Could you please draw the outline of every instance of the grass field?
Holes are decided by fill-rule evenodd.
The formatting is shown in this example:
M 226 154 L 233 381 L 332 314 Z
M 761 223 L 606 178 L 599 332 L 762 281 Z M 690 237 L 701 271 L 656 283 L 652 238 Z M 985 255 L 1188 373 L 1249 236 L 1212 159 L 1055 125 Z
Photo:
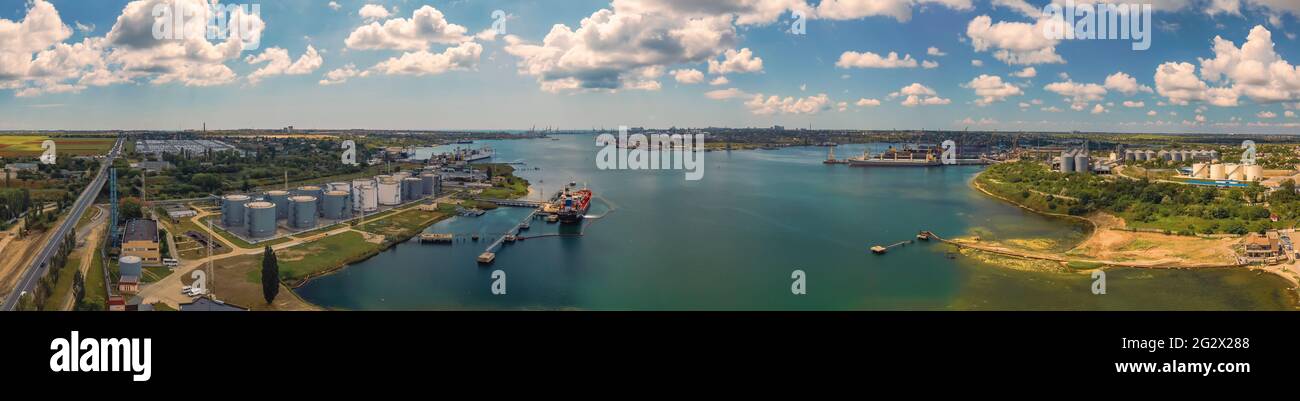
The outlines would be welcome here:
M 329 270 L 370 257 L 381 249 L 381 245 L 368 241 L 359 233 L 351 231 L 279 251 L 277 253 L 281 278 L 287 282 L 293 282 L 304 279 L 322 271 Z M 261 277 L 260 269 L 256 269 L 249 273 L 248 280 L 259 284 Z
M 38 156 L 42 153 L 41 144 L 48 139 L 54 139 L 56 146 L 57 154 L 78 156 L 87 155 L 97 155 L 106 154 L 115 142 L 116 138 L 70 138 L 33 135 L 0 135 L 0 157 L 33 157 Z
M 43 310 L 60 310 L 73 285 L 75 273 L 80 269 L 81 252 L 74 252 L 57 272 L 56 282 L 50 295 L 46 301 Z
M 433 211 L 423 211 L 416 209 L 411 209 L 379 220 L 369 221 L 358 228 L 359 230 L 382 235 L 389 238 L 408 238 L 417 234 L 426 227 L 444 216 L 444 214 Z
M 98 245 L 94 250 L 95 253 L 91 265 L 85 278 L 86 292 L 85 296 L 86 300 L 98 300 L 102 305 L 106 305 L 107 297 L 103 273 L 103 264 L 102 253 L 98 250 L 102 249 Z M 102 241 L 99 245 L 103 245 Z

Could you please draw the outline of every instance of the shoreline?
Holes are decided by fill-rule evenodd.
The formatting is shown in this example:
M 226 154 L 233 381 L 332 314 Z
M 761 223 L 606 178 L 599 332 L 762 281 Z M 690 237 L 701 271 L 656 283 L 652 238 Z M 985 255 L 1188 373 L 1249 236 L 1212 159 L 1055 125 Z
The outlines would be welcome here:
M 1044 212 L 1030 207 L 990 192 L 977 181 L 987 170 L 978 173 L 970 181 L 970 186 L 983 194 L 1037 214 L 1052 217 L 1065 217 L 1086 220 L 1093 228 L 1089 235 L 1069 250 L 1064 252 L 1035 256 L 1025 256 L 1013 250 L 1002 251 L 989 249 L 981 246 L 944 241 L 959 247 L 1011 257 L 1026 259 L 1040 259 L 1068 263 L 1070 258 L 1067 253 L 1074 251 L 1096 239 L 1104 229 L 1097 222 L 1090 218 L 1065 214 Z M 1292 271 L 1284 264 L 1263 266 L 1241 265 L 1232 265 L 1214 266 L 1210 265 L 1166 266 L 1150 264 L 1117 262 L 1100 260 L 1088 260 L 1078 259 L 1077 262 L 1088 262 L 1102 264 L 1097 269 L 1103 270 L 1114 267 L 1148 269 L 1175 269 L 1186 270 L 1226 268 L 1244 268 L 1251 271 L 1261 271 L 1271 274 L 1292 285 L 1290 289 L 1296 304 L 1300 306 L 1300 278 L 1293 274 L 1285 274 Z M 1053 256 L 1044 258 L 1038 256 Z M 1087 271 L 1092 269 L 1079 270 Z

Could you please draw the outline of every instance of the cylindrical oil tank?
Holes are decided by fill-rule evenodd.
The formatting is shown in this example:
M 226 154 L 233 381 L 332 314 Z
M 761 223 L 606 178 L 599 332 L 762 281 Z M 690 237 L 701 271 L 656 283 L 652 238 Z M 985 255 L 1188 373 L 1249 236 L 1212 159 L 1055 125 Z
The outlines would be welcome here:
M 318 198 L 311 196 L 300 195 L 292 197 L 293 210 L 292 223 L 293 227 L 300 229 L 315 228 L 317 221 Z
M 1243 165 L 1233 163 L 1225 164 L 1225 174 L 1227 179 L 1232 180 L 1244 180 L 1245 177 Z
M 142 275 L 142 260 L 140 257 L 133 255 L 124 255 L 119 260 L 119 272 L 121 276 L 134 276 L 138 278 Z
M 429 173 L 425 173 L 420 176 L 422 187 L 422 194 L 427 196 L 430 195 L 436 195 L 436 189 L 437 175 Z
M 1246 181 L 1258 181 L 1263 179 L 1263 166 L 1259 165 L 1248 165 L 1244 168 L 1245 170 L 1244 177 Z
M 377 209 L 377 193 L 374 181 L 365 179 L 354 180 L 352 184 L 352 193 L 351 198 L 354 211 L 373 211 Z
M 1136 159 L 1136 152 L 1133 150 L 1129 149 L 1124 151 L 1124 159 L 1127 161 L 1135 161 Z
M 393 174 L 393 177 L 399 179 L 397 180 L 402 180 L 408 178 L 409 178 L 413 175 L 409 172 L 401 171 L 403 172 L 398 172 Z
M 1208 165 L 1205 163 L 1194 163 L 1192 166 L 1192 170 L 1191 177 L 1196 178 L 1209 178 L 1209 174 Z
M 378 195 L 378 205 L 393 206 L 401 203 L 400 183 L 394 177 L 389 177 L 387 178 L 383 178 L 378 181 L 378 187 L 377 191 Z
M 271 202 L 251 202 L 246 205 L 247 211 L 249 235 L 256 238 L 262 238 L 271 236 L 275 233 L 277 208 L 275 204 Z
M 244 206 L 252 199 L 246 195 L 228 195 L 223 198 L 221 212 L 222 210 L 222 225 L 226 227 L 242 227 L 245 223 Z
M 347 217 L 349 208 L 348 201 L 348 192 L 344 191 L 329 191 L 324 194 L 322 205 L 322 216 L 327 219 L 340 220 Z
M 403 180 L 403 186 L 404 200 L 407 201 L 415 200 L 421 198 L 423 194 L 423 184 L 421 179 L 416 177 L 411 177 Z
M 290 192 L 279 190 L 274 190 L 272 191 L 268 191 L 265 196 L 267 200 L 275 205 L 276 219 L 285 219 L 288 217 L 290 206 L 289 202 Z
M 1209 169 L 1210 171 L 1209 178 L 1215 180 L 1221 180 L 1226 179 L 1225 165 L 1220 163 L 1216 163 L 1211 165 Z
M 296 189 L 294 195 L 299 196 L 309 196 L 317 198 L 317 214 L 321 213 L 321 204 L 319 201 L 323 196 L 324 190 L 321 186 L 309 185 L 307 186 L 303 186 Z
M 1080 152 L 1075 157 L 1075 171 L 1079 173 L 1087 174 L 1091 172 L 1090 158 L 1087 154 Z

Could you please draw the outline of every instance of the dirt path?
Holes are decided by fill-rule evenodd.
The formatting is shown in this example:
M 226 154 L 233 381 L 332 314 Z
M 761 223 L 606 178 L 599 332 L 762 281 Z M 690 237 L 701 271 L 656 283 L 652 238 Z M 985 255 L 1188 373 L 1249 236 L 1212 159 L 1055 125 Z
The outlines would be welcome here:
M 83 277 L 87 276 L 97 250 L 96 247 L 106 230 L 106 218 L 104 218 L 105 213 L 100 213 L 86 228 L 90 230 L 83 236 L 79 235 L 80 242 L 85 243 L 70 255 L 70 258 L 80 258 L 79 267 Z M 60 310 L 72 310 L 75 305 L 75 293 L 70 290 Z

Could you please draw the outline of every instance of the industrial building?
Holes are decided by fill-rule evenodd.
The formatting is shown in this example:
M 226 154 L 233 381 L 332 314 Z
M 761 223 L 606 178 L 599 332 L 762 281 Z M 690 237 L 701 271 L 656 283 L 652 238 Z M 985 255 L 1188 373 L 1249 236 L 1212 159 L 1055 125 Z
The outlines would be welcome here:
M 136 142 L 136 151 L 143 154 L 179 154 L 183 153 L 192 154 L 202 154 L 207 152 L 230 151 L 242 153 L 238 148 L 222 141 L 214 140 L 141 140 Z
M 139 258 L 144 265 L 156 265 L 161 264 L 160 239 L 157 222 L 149 219 L 133 219 L 126 224 L 122 238 L 121 254 L 125 256 L 133 256 Z

